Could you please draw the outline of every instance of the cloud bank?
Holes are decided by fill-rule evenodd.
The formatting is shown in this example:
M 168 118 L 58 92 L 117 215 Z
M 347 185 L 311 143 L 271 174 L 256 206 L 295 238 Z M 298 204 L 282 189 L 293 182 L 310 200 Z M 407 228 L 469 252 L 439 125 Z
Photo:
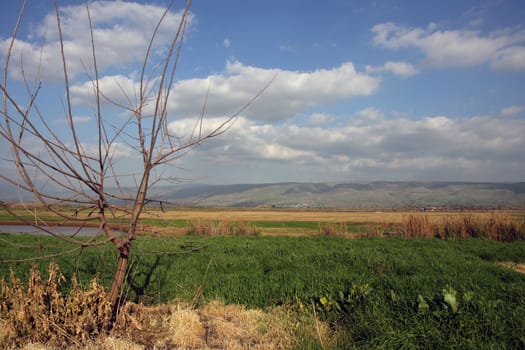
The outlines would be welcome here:
M 436 25 L 432 23 L 426 28 L 412 28 L 390 22 L 375 25 L 371 30 L 374 35 L 372 40 L 375 45 L 390 49 L 416 49 L 423 55 L 423 64 L 435 67 L 465 67 L 483 64 L 488 64 L 495 69 L 520 70 L 525 69 L 525 31 L 507 29 L 485 34 L 478 30 L 463 29 L 449 30 L 439 30 Z
M 373 64 L 360 64 L 347 60 L 337 65 L 307 70 L 260 67 L 233 59 L 227 61 L 223 71 L 203 77 L 176 81 L 168 100 L 169 129 L 177 138 L 189 137 L 205 103 L 207 108 L 204 128 L 210 129 L 235 113 L 271 82 L 264 94 L 240 114 L 228 133 L 200 146 L 181 160 L 186 168 L 215 176 L 212 181 L 235 182 L 280 181 L 366 180 L 414 180 L 522 181 L 525 170 L 525 106 L 519 103 L 503 107 L 493 115 L 438 115 L 404 116 L 378 108 L 380 101 L 373 100 L 385 79 L 405 79 L 424 74 L 425 68 L 454 68 L 486 65 L 494 70 L 525 70 L 525 30 L 506 29 L 489 33 L 470 29 L 442 29 L 433 23 L 424 28 L 410 27 L 389 22 L 375 25 L 370 31 L 375 49 L 414 51 L 421 60 L 389 60 Z M 137 72 L 153 28 L 164 11 L 163 7 L 120 1 L 95 1 L 90 4 L 100 72 L 100 88 L 106 98 L 105 107 L 111 101 L 134 108 L 139 87 Z M 61 7 L 65 51 L 70 66 L 72 103 L 81 110 L 74 119 L 87 128 L 96 124 L 85 106 L 93 106 L 93 84 L 83 73 L 92 71 L 88 24 L 83 6 Z M 49 14 L 28 36 L 17 41 L 13 57 L 24 58 L 12 60 L 14 77 L 24 67 L 26 75 L 52 81 L 60 80 L 63 74 L 57 55 L 58 46 L 55 17 Z M 153 50 L 155 57 L 160 57 L 180 19 L 181 12 L 169 12 Z M 324 107 L 355 100 L 370 106 L 354 112 L 329 113 Z M 129 160 L 136 151 L 122 141 L 111 150 L 115 159 Z M 153 88 L 158 80 L 158 75 L 151 71 L 149 87 Z M 95 144 L 86 142 L 82 145 L 90 155 Z M 232 42 L 227 37 L 222 39 L 224 48 L 230 48 Z M 0 41 L 0 51 L 5 52 L 8 38 Z M 196 25 L 196 17 L 192 13 L 189 24 Z M 65 123 L 63 119 L 56 119 L 58 125 Z
M 213 168 L 233 168 L 240 163 L 249 168 L 265 167 L 278 173 L 294 166 L 309 172 L 309 176 L 328 176 L 334 179 L 387 180 L 409 180 L 413 179 L 444 180 L 462 179 L 468 181 L 520 181 L 525 169 L 525 122 L 523 118 L 501 118 L 497 116 L 475 116 L 458 119 L 442 116 L 431 116 L 416 120 L 405 118 L 387 118 L 378 109 L 368 108 L 346 117 L 345 123 L 338 127 L 327 125 L 300 125 L 291 121 L 282 125 L 266 123 L 261 124 L 243 117 L 239 118 L 225 137 L 213 141 L 196 150 L 190 158 L 206 159 Z M 191 130 L 193 120 L 186 119 L 171 123 L 170 128 L 178 133 Z M 308 180 L 308 175 L 295 179 Z M 218 123 L 220 119 L 212 120 L 211 124 Z M 330 117 L 340 119 L 340 115 Z
M 207 117 L 213 117 L 231 115 L 251 100 L 269 83 L 271 82 L 263 97 L 254 102 L 246 112 L 247 117 L 257 120 L 272 121 L 288 119 L 312 107 L 329 104 L 339 100 L 348 99 L 358 96 L 367 96 L 373 94 L 379 87 L 381 78 L 357 71 L 351 61 L 331 69 L 321 69 L 309 72 L 293 71 L 278 69 L 267 69 L 244 65 L 239 62 L 228 62 L 224 73 L 202 78 L 183 80 L 176 83 L 170 96 L 169 107 L 171 114 L 184 117 L 200 115 L 204 103 L 207 103 Z M 100 87 L 105 96 L 114 101 L 125 103 L 125 97 L 137 95 L 139 84 L 128 77 L 118 75 L 105 77 L 100 80 Z M 73 98 L 76 103 L 89 104 L 93 102 L 93 90 L 90 81 L 72 87 Z
M 102 72 L 109 69 L 122 68 L 133 69 L 132 65 L 144 60 L 145 49 L 148 45 L 155 27 L 166 9 L 161 6 L 120 1 L 95 1 L 89 3 L 89 11 L 91 16 L 98 68 Z M 26 38 L 18 38 L 13 48 L 11 65 L 12 73 L 16 78 L 21 79 L 20 72 L 23 67 L 30 81 L 37 77 L 41 80 L 63 80 L 62 62 L 56 58 L 60 57 L 60 46 L 56 15 L 50 12 L 32 31 Z M 86 74 L 93 76 L 91 42 L 88 17 L 84 4 L 73 6 L 61 6 L 59 10 L 63 37 L 64 51 L 67 61 L 69 75 L 73 77 Z M 181 20 L 182 12 L 169 11 L 166 16 L 158 32 L 153 48 L 153 55 L 159 55 L 167 48 Z M 11 38 L 0 38 L 0 52 L 5 55 Z M 194 20 L 194 15 L 190 13 L 187 21 L 190 26 Z

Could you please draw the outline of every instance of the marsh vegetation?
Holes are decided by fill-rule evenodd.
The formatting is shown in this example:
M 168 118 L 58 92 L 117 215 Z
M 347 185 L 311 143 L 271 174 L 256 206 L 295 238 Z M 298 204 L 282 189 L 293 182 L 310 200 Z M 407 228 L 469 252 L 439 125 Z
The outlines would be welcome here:
M 104 328 L 104 316 L 100 325 L 86 324 L 86 330 L 71 331 L 57 320 L 52 321 L 68 334 L 59 339 L 72 346 L 88 341 L 101 348 L 113 341 L 150 348 L 156 345 L 177 348 L 213 348 L 215 336 L 226 329 L 232 330 L 230 344 L 222 347 L 234 349 L 249 345 L 253 348 L 391 348 L 414 347 L 459 348 L 522 348 L 525 344 L 525 276 L 517 270 L 525 264 L 525 242 L 523 238 L 523 212 L 493 213 L 390 213 L 335 211 L 328 212 L 269 210 L 240 210 L 231 212 L 221 208 L 179 210 L 180 219 L 172 220 L 176 211 L 149 211 L 144 219 L 144 234 L 139 235 L 126 280 L 124 310 L 111 331 Z M 75 300 L 75 296 L 102 293 L 109 287 L 116 260 L 109 246 L 79 250 L 74 259 L 58 256 L 53 259 L 60 272 L 49 269 L 49 261 L 39 260 L 0 265 L 3 277 L 2 314 L 3 329 L 12 329 L 1 337 L 4 344 L 21 345 L 34 341 L 52 344 L 59 335 L 51 322 L 48 328 L 38 326 L 38 317 L 25 318 L 18 324 L 14 315 L 41 300 L 39 315 L 59 315 L 53 307 L 54 295 L 60 291 L 62 300 Z M 44 253 L 48 255 L 69 249 L 67 245 L 47 236 L 2 234 L 0 246 L 2 259 L 27 259 Z M 36 329 L 48 329 L 55 337 L 34 338 Z M 256 317 L 250 321 L 234 320 L 229 312 L 241 317 Z M 48 293 L 35 293 L 34 288 L 52 288 Z M 190 343 L 183 343 L 176 335 L 185 334 Z M 88 310 L 78 311 L 79 319 Z M 36 270 L 42 276 L 35 279 Z

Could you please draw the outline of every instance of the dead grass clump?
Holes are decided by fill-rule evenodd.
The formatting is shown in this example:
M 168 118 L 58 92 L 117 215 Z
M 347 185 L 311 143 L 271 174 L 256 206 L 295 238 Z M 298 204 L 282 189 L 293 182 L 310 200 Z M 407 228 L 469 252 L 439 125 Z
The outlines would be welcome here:
M 442 218 L 440 223 L 436 225 L 436 237 L 443 239 L 455 239 L 471 237 L 477 237 L 481 234 L 479 226 L 479 221 L 475 220 L 470 216 L 446 216 Z
M 90 348 L 94 350 L 144 350 L 145 348 L 143 345 L 137 344 L 128 340 L 118 338 L 111 336 L 107 337 L 103 337 L 101 340 L 96 341 L 90 346 L 85 348 Z
M 418 216 L 410 215 L 403 220 L 401 228 L 401 236 L 405 238 L 424 237 L 436 237 L 435 226 L 431 224 L 427 216 Z
M 251 225 L 243 223 L 239 223 L 235 225 L 234 230 L 234 234 L 240 236 L 259 236 L 261 233 L 259 229 L 254 225 Z
M 189 223 L 186 229 L 186 234 L 189 235 L 212 236 L 229 236 L 236 235 L 240 236 L 253 235 L 259 235 L 260 233 L 256 226 L 243 223 L 236 223 L 232 222 L 227 219 L 216 220 L 202 219 L 197 219 L 189 222 Z
M 520 273 L 525 274 L 525 264 L 523 264 L 512 262 L 499 262 L 498 264 L 511 269 L 515 271 Z
M 27 287 L 11 272 L 9 284 L 3 278 L 0 282 L 1 287 L 0 304 L 0 317 L 3 323 L 3 335 L 0 339 L 0 346 L 7 347 L 19 347 L 31 343 L 40 343 L 52 346 L 64 347 L 70 344 L 79 344 L 99 335 L 104 334 L 109 330 L 112 315 L 111 308 L 103 288 L 94 279 L 89 290 L 85 291 L 80 288 L 76 279 L 72 278 L 72 287 L 69 293 L 64 296 L 59 289 L 65 278 L 59 272 L 58 266 L 52 262 L 49 266 L 48 279 L 44 280 L 35 265 L 31 270 Z
M 347 232 L 347 225 L 344 223 L 320 223 L 319 226 L 319 234 L 323 236 L 341 237 L 345 237 Z
M 509 242 L 521 240 L 525 240 L 525 221 L 521 220 L 513 219 L 507 216 L 499 214 L 493 214 L 488 217 L 485 215 L 442 216 L 440 221 L 435 220 L 432 223 L 427 216 L 418 216 L 410 215 L 401 223 L 400 236 L 407 238 L 420 237 L 435 237 L 443 239 L 450 239 L 473 238 L 479 237 L 493 240 Z
M 442 221 L 437 227 L 437 236 L 440 238 L 451 239 L 455 239 L 471 237 L 474 238 L 479 237 L 492 240 L 508 242 L 516 241 L 525 239 L 525 222 L 517 220 L 501 214 L 493 214 L 490 216 L 474 216 L 470 215 L 450 217 L 443 217 Z
M 260 310 L 248 310 L 239 305 L 225 305 L 219 302 L 212 302 L 199 311 L 200 317 L 204 321 L 206 332 L 206 342 L 209 347 L 214 348 L 243 349 L 285 349 L 290 348 L 291 342 L 291 336 L 289 326 L 280 319 Z
M 205 219 L 197 219 L 189 222 L 186 229 L 186 234 L 191 235 L 206 236 L 231 235 L 231 233 L 228 226 L 220 225 L 221 221 L 216 221 Z M 224 221 L 221 222 L 224 223 Z
M 105 337 L 101 337 L 89 342 L 84 343 L 79 345 L 73 345 L 65 347 L 69 350 L 87 350 L 85 349 L 94 350 L 144 350 L 145 346 L 131 342 L 131 341 L 110 336 Z M 20 349 L 25 350 L 61 350 L 66 348 L 64 347 L 49 346 L 39 343 L 29 343 Z
M 164 338 L 169 331 L 168 320 L 171 315 L 171 309 L 166 305 L 152 307 L 148 307 L 138 304 L 130 303 L 126 303 L 120 310 L 113 328 L 111 334 L 114 337 L 127 340 L 140 345 L 151 347 L 160 339 Z
M 19 312 L 3 313 L 0 319 L 1 348 L 21 348 L 29 350 L 78 349 L 108 350 L 177 349 L 199 349 L 203 350 L 218 349 L 238 350 L 243 349 L 292 349 L 303 346 L 305 341 L 309 344 L 331 344 L 336 335 L 327 324 L 306 313 L 298 313 L 294 308 L 280 307 L 267 311 L 247 309 L 240 305 L 225 305 L 221 302 L 214 301 L 199 309 L 194 309 L 188 304 L 179 303 L 157 306 L 147 306 L 131 303 L 123 305 L 110 332 L 105 328 L 86 327 L 86 321 L 82 321 L 87 312 L 77 312 L 77 317 L 70 313 L 60 313 L 68 319 L 60 320 L 53 315 L 60 314 L 56 306 L 48 307 L 48 311 L 44 311 L 35 300 L 22 306 L 35 306 L 44 316 L 40 317 L 26 308 L 21 309 L 22 303 L 17 302 Z M 79 300 L 72 302 L 73 291 L 69 296 L 63 299 L 64 309 L 81 309 Z M 31 300 L 16 280 L 9 288 L 23 293 L 25 301 Z M 83 294 L 87 303 L 96 302 L 90 295 L 91 289 Z M 98 316 L 107 319 L 108 315 L 92 312 L 92 322 L 96 322 Z M 3 294 L 2 301 L 3 305 L 8 305 L 6 295 L 14 297 L 15 293 Z M 14 334 L 20 335 L 19 339 L 14 339 Z M 43 281 L 35 285 L 46 285 Z M 34 279 L 39 280 L 35 271 Z M 53 272 L 55 276 L 59 276 L 58 272 Z M 2 291 L 6 291 L 4 282 Z
M 157 307 L 150 307 L 134 304 L 126 304 L 119 314 L 115 327 L 111 333 L 113 337 L 125 339 L 133 343 L 142 345 L 146 348 L 173 349 L 291 349 L 294 330 L 294 323 L 284 317 L 280 317 L 278 312 L 272 313 L 267 313 L 260 310 L 248 310 L 238 305 L 227 305 L 214 301 L 200 309 L 195 309 L 183 304 L 179 304 Z
M 395 237 L 399 236 L 400 232 L 399 225 L 394 223 L 371 223 L 366 226 L 364 237 L 369 238 L 376 238 Z
M 24 350 L 54 350 L 53 348 L 40 344 L 29 343 L 22 348 Z
M 59 272 L 56 264 L 50 263 L 48 276 L 45 280 L 34 266 L 31 270 L 27 288 L 12 272 L 9 283 L 1 279 L 0 312 L 0 348 L 17 348 L 45 350 L 69 348 L 74 349 L 114 350 L 166 349 L 294 349 L 305 339 L 326 344 L 330 342 L 330 328 L 320 321 L 296 314 L 284 307 L 275 308 L 267 312 L 260 310 L 251 310 L 239 305 L 225 305 L 220 302 L 212 302 L 199 309 L 180 303 L 149 307 L 132 303 L 124 303 L 115 321 L 111 324 L 112 312 L 103 289 L 94 279 L 89 290 L 82 290 L 74 278 L 70 292 L 61 293 L 61 285 L 66 280 Z
M 509 217 L 504 215 L 496 214 L 484 222 L 481 229 L 484 234 L 484 237 L 495 240 L 509 242 L 521 240 L 525 240 L 525 220 L 513 220 Z
M 296 319 L 288 318 L 282 309 L 276 309 L 271 312 L 266 312 L 259 310 L 248 310 L 238 305 L 228 305 L 215 301 L 199 309 L 194 309 L 187 305 L 177 304 L 160 307 L 146 307 L 141 305 L 129 304 L 122 309 L 112 333 L 112 337 L 135 344 L 139 344 L 147 348 L 170 349 L 293 349 L 294 337 L 298 324 Z

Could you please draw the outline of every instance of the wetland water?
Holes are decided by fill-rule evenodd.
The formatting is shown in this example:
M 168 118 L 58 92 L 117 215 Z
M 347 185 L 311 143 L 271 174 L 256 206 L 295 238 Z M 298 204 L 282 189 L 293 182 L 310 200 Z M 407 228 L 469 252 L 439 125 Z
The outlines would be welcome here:
M 87 227 L 83 228 L 73 227 L 59 226 L 61 227 L 44 227 L 50 231 L 61 235 L 70 236 L 74 235 L 79 236 L 91 236 L 97 233 L 98 229 L 93 227 Z M 32 226 L 26 225 L 0 225 L 0 233 L 21 234 L 28 234 L 47 235 L 47 233 L 36 228 Z

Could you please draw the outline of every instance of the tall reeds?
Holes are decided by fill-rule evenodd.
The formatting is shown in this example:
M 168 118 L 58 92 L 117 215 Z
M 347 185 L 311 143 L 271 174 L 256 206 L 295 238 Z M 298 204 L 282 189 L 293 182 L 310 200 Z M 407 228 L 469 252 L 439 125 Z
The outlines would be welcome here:
M 431 221 L 428 216 L 422 215 L 410 215 L 405 218 L 400 226 L 398 235 L 405 238 L 424 237 L 447 239 L 474 238 L 482 238 L 499 241 L 509 242 L 521 240 L 525 240 L 525 220 L 521 219 L 513 219 L 508 216 L 501 214 L 491 214 L 490 216 L 482 215 L 444 216 L 437 220 Z
M 319 234 L 323 236 L 341 237 L 345 237 L 347 233 L 347 226 L 344 222 L 342 223 L 320 223 L 319 226 Z
M 259 229 L 254 225 L 246 224 L 242 222 L 236 223 L 226 219 L 219 220 L 197 219 L 189 222 L 185 233 L 189 235 L 210 236 L 256 236 L 260 234 Z

